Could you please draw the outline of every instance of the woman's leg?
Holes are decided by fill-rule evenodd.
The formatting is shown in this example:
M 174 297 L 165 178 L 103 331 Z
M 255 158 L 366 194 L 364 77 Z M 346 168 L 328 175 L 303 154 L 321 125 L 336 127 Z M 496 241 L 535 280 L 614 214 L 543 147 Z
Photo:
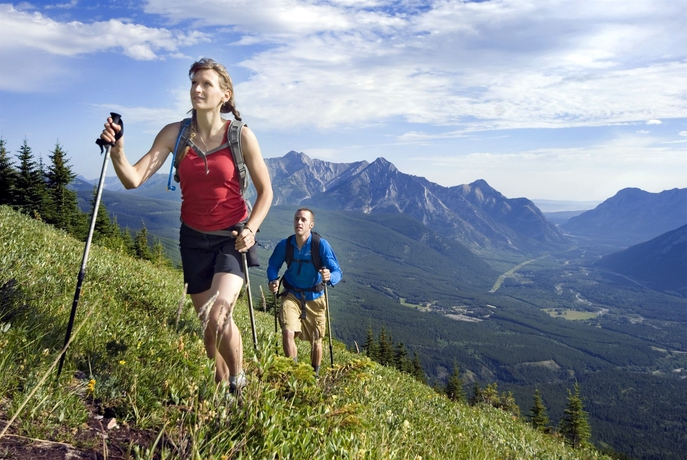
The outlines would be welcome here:
M 205 346 L 208 358 L 215 360 L 216 367 L 215 382 L 228 381 L 230 376 L 236 376 L 242 371 L 243 351 L 241 334 L 233 319 L 233 310 L 243 284 L 243 278 L 237 275 L 225 273 L 215 273 L 210 289 L 201 293 L 191 295 L 191 299 L 198 314 L 203 318 L 201 311 L 206 303 L 217 293 L 217 297 L 209 308 L 211 309 L 207 315 L 207 325 L 205 330 L 204 339 Z

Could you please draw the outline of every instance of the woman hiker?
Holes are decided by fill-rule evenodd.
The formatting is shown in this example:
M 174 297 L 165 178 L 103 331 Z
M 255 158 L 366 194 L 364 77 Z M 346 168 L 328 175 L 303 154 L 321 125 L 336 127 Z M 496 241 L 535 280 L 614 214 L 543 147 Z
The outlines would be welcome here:
M 208 357 L 215 360 L 215 382 L 229 382 L 230 391 L 237 392 L 245 385 L 245 374 L 242 369 L 243 351 L 241 334 L 233 320 L 232 312 L 244 281 L 241 253 L 247 253 L 248 266 L 259 266 L 254 236 L 269 211 L 273 196 L 270 178 L 255 135 L 246 125 L 240 132 L 243 157 L 257 193 L 253 208 L 250 212 L 241 192 L 238 172 L 227 141 L 228 122 L 220 114 L 231 112 L 236 120 L 241 120 L 240 113 L 235 107 L 232 81 L 225 67 L 211 59 L 203 58 L 192 65 L 189 72 L 192 113 L 189 138 L 191 146 L 178 150 L 177 171 L 182 197 L 181 212 L 180 249 L 185 283 L 197 313 L 207 319 L 204 342 Z M 112 144 L 111 157 L 116 173 L 125 188 L 130 189 L 138 187 L 159 170 L 175 147 L 182 122 L 169 123 L 158 133 L 150 150 L 132 166 L 124 153 L 124 136 L 115 141 L 115 136 L 122 128 L 109 117 L 100 138 Z M 214 297 L 209 313 L 202 308 Z

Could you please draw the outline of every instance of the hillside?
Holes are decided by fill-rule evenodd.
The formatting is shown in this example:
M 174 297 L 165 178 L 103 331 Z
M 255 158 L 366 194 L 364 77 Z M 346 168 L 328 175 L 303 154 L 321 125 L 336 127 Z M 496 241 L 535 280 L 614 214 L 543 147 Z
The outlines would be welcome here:
M 562 226 L 565 231 L 574 235 L 598 239 L 604 241 L 616 241 L 623 245 L 627 246 L 646 241 L 687 224 L 687 189 L 677 189 L 668 190 L 658 193 L 650 193 L 637 188 L 625 188 L 593 209 L 571 218 Z
M 3 428 L 15 414 L 20 415 L 0 442 L 0 450 L 23 458 L 54 451 L 64 455 L 102 455 L 111 458 L 137 457 L 188 458 L 454 458 L 458 459 L 545 458 L 569 459 L 602 458 L 596 451 L 568 449 L 559 439 L 535 431 L 509 413 L 488 407 L 455 404 L 404 374 L 377 365 L 335 343 L 335 367 L 325 370 L 317 382 L 307 367 L 273 355 L 277 343 L 270 315 L 256 312 L 259 352 L 252 350 L 245 299 L 238 304 L 235 316 L 244 335 L 245 366 L 250 380 L 240 405 L 212 384 L 212 370 L 202 350 L 200 326 L 187 302 L 179 319 L 177 313 L 182 281 L 178 272 L 120 256 L 102 248 L 93 247 L 76 322 L 74 340 L 68 354 L 65 370 L 55 386 L 43 383 L 60 349 L 82 252 L 82 244 L 42 224 L 0 206 L 0 284 L 3 293 L 0 314 L 0 342 L 6 351 L 0 361 L 0 417 Z M 114 416 L 119 427 L 105 428 Z M 102 423 L 94 416 L 105 415 Z
M 596 263 L 596 265 L 630 277 L 654 289 L 661 290 L 677 291 L 687 294 L 687 224 L 677 229 L 666 233 L 649 241 L 633 246 L 627 249 L 604 257 Z

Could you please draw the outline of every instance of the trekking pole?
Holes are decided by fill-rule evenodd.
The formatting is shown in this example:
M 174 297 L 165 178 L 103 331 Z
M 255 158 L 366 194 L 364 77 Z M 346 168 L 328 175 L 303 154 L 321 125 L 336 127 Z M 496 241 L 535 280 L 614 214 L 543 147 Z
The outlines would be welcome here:
M 57 375 L 58 379 L 61 373 L 66 355 L 67 347 L 70 341 L 76 311 L 85 274 L 86 267 L 100 203 L 106 171 L 110 156 L 110 150 L 114 143 L 110 144 L 99 138 L 95 142 L 100 146 L 102 154 L 104 148 L 105 155 L 102 168 L 93 208 L 90 225 L 82 260 L 80 271 L 78 275 L 76 288 L 74 296 L 63 349 L 60 358 Z M 116 141 L 123 135 L 123 122 L 119 114 L 112 112 L 110 114 L 114 124 L 119 124 L 122 128 L 115 137 Z
M 242 252 L 242 258 L 243 268 L 245 276 L 245 280 L 248 297 L 249 310 L 253 341 L 254 349 L 257 350 L 258 348 L 256 329 L 253 308 L 252 296 L 251 292 L 247 259 L 246 252 Z
M 276 293 L 274 293 L 274 318 L 275 336 L 277 336 L 278 332 L 278 321 L 277 317 L 278 311 L 277 313 L 278 305 L 278 297 Z M 275 352 L 278 357 L 279 354 L 279 340 L 277 339 L 275 346 Z
M 324 287 L 324 292 L 326 307 L 326 313 L 328 326 L 329 346 L 331 366 L 333 367 L 334 363 L 333 353 L 332 336 L 331 323 L 330 318 L 329 303 L 327 285 L 325 282 Z

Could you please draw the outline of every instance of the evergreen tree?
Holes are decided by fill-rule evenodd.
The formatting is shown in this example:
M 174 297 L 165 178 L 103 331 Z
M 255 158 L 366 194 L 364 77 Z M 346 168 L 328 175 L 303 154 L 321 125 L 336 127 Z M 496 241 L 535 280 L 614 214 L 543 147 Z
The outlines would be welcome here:
M 379 346 L 379 362 L 383 365 L 393 365 L 394 361 L 393 343 L 392 342 L 391 337 L 387 332 L 386 328 L 383 325 L 380 331 Z
M 395 349 L 394 358 L 394 362 L 396 369 L 403 372 L 407 372 L 412 371 L 412 367 L 407 355 L 407 351 L 403 342 L 400 342 Z
M 173 268 L 173 264 L 171 259 L 167 255 L 165 251 L 164 247 L 159 239 L 154 238 L 151 253 L 151 259 L 154 264 L 157 265 Z
M 498 389 L 498 385 L 496 382 L 489 384 L 482 390 L 476 382 L 474 387 L 473 394 L 469 402 L 471 405 L 482 404 L 486 404 L 505 411 L 510 412 L 516 416 L 520 417 L 520 410 L 513 396 L 512 392 L 508 392 L 499 394 Z
M 421 365 L 418 353 L 415 350 L 412 362 L 413 371 L 412 374 L 416 379 L 422 383 L 426 383 L 426 376 L 424 370 Z
M 548 417 L 546 408 L 541 398 L 539 390 L 535 388 L 533 404 L 530 410 L 531 414 L 530 421 L 531 425 L 537 430 L 542 431 L 548 431 L 550 422 Z
M 449 399 L 453 401 L 465 402 L 465 398 L 466 396 L 463 387 L 464 382 L 459 373 L 459 368 L 456 362 L 454 362 L 453 372 L 449 377 L 446 384 L 445 392 Z
M 6 149 L 6 141 L 0 137 L 0 205 L 10 205 L 14 204 L 15 200 L 17 173 L 13 166 Z
M 588 413 L 584 411 L 582 397 L 581 399 L 579 384 L 575 383 L 574 388 L 574 392 L 568 391 L 568 398 L 562 419 L 560 423 L 560 432 L 565 438 L 567 443 L 574 448 L 579 448 L 587 444 L 591 434 L 591 430 L 588 419 Z
M 127 226 L 124 230 L 123 228 L 120 233 L 122 241 L 122 245 L 125 253 L 131 256 L 136 256 L 135 243 L 130 230 Z
M 369 325 L 366 335 L 366 339 L 363 347 L 367 355 L 370 359 L 374 361 L 378 361 L 378 353 L 377 346 L 372 328 Z
M 98 212 L 95 224 L 95 228 L 94 231 L 97 236 L 98 234 L 98 239 L 109 238 L 114 234 L 115 230 L 112 224 L 109 213 L 106 206 L 104 202 L 101 201 L 98 208 Z M 95 200 L 95 196 L 93 200 Z
M 51 153 L 51 163 L 46 174 L 46 180 L 47 192 L 50 204 L 46 219 L 50 223 L 57 227 L 71 232 L 79 223 L 79 215 L 81 213 L 78 207 L 77 196 L 76 192 L 68 189 L 67 186 L 74 180 L 76 176 L 68 165 L 66 155 L 58 141 L 54 149 Z
M 46 193 L 45 184 L 43 180 L 42 173 L 35 160 L 31 149 L 28 144 L 25 138 L 19 152 L 18 158 L 20 162 L 18 172 L 15 191 L 15 203 L 22 212 L 33 217 L 40 218 L 46 199 Z
M 149 247 L 148 242 L 148 234 L 147 229 L 144 225 L 141 229 L 136 235 L 134 239 L 134 250 L 137 257 L 146 260 L 152 260 L 152 254 Z

